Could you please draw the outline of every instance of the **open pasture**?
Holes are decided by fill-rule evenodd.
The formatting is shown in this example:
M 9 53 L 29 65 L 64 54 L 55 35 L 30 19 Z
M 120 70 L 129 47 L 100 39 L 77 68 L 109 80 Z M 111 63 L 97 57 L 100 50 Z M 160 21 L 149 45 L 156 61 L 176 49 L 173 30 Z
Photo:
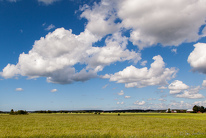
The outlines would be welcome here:
M 70 113 L 68 114 L 40 114 L 18 115 L 8 115 L 0 114 L 0 137 L 206 137 L 206 114 L 185 114 L 187 113 L 181 114 L 145 113 L 121 113 L 119 117 L 116 113 L 103 113 L 99 115 L 97 114 L 78 114 Z

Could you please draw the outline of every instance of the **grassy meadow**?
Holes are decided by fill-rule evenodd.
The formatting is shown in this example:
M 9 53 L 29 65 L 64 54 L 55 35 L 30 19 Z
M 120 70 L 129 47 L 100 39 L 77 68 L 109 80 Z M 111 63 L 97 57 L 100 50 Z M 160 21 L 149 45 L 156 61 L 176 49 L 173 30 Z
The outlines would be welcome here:
M 103 113 L 99 115 L 97 114 L 79 114 L 70 113 L 66 114 L 40 114 L 18 115 L 12 115 L 0 114 L 0 137 L 142 137 L 195 137 L 206 137 L 206 114 L 179 113 L 174 114 L 158 113 L 121 113 L 119 117 L 116 113 Z

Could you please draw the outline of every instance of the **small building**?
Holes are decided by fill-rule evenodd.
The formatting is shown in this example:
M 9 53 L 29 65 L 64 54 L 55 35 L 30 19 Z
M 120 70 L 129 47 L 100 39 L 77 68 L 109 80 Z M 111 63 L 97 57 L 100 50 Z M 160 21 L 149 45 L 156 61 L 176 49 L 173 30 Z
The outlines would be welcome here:
M 194 112 L 193 111 L 193 109 L 189 109 L 185 112 L 188 113 Z

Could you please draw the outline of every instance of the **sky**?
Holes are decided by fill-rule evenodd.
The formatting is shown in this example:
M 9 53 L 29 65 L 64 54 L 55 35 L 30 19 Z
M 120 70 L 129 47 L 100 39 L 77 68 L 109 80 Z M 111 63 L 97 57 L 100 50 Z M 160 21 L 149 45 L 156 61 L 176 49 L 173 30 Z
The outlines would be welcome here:
M 206 106 L 206 13 L 206 0 L 175 0 L 171 1 L 163 0 L 157 0 L 153 1 L 149 0 L 0 0 L 0 111 L 21 110 L 88 110 L 99 109 L 103 110 L 134 109 L 191 109 L 195 105 Z

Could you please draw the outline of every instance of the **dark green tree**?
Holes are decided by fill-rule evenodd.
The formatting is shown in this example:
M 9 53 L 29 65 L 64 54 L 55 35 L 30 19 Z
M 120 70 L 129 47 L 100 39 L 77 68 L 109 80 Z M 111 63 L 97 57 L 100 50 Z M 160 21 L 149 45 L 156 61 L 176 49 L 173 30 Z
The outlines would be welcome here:
M 171 111 L 169 107 L 168 109 L 168 113 L 171 113 Z
M 193 112 L 196 113 L 198 112 L 198 106 L 196 104 L 193 108 Z
M 13 109 L 11 109 L 10 114 L 13 115 L 15 114 L 13 113 L 15 113 Z
M 202 114 L 205 110 L 205 109 L 202 105 L 200 108 L 200 112 L 202 112 Z

